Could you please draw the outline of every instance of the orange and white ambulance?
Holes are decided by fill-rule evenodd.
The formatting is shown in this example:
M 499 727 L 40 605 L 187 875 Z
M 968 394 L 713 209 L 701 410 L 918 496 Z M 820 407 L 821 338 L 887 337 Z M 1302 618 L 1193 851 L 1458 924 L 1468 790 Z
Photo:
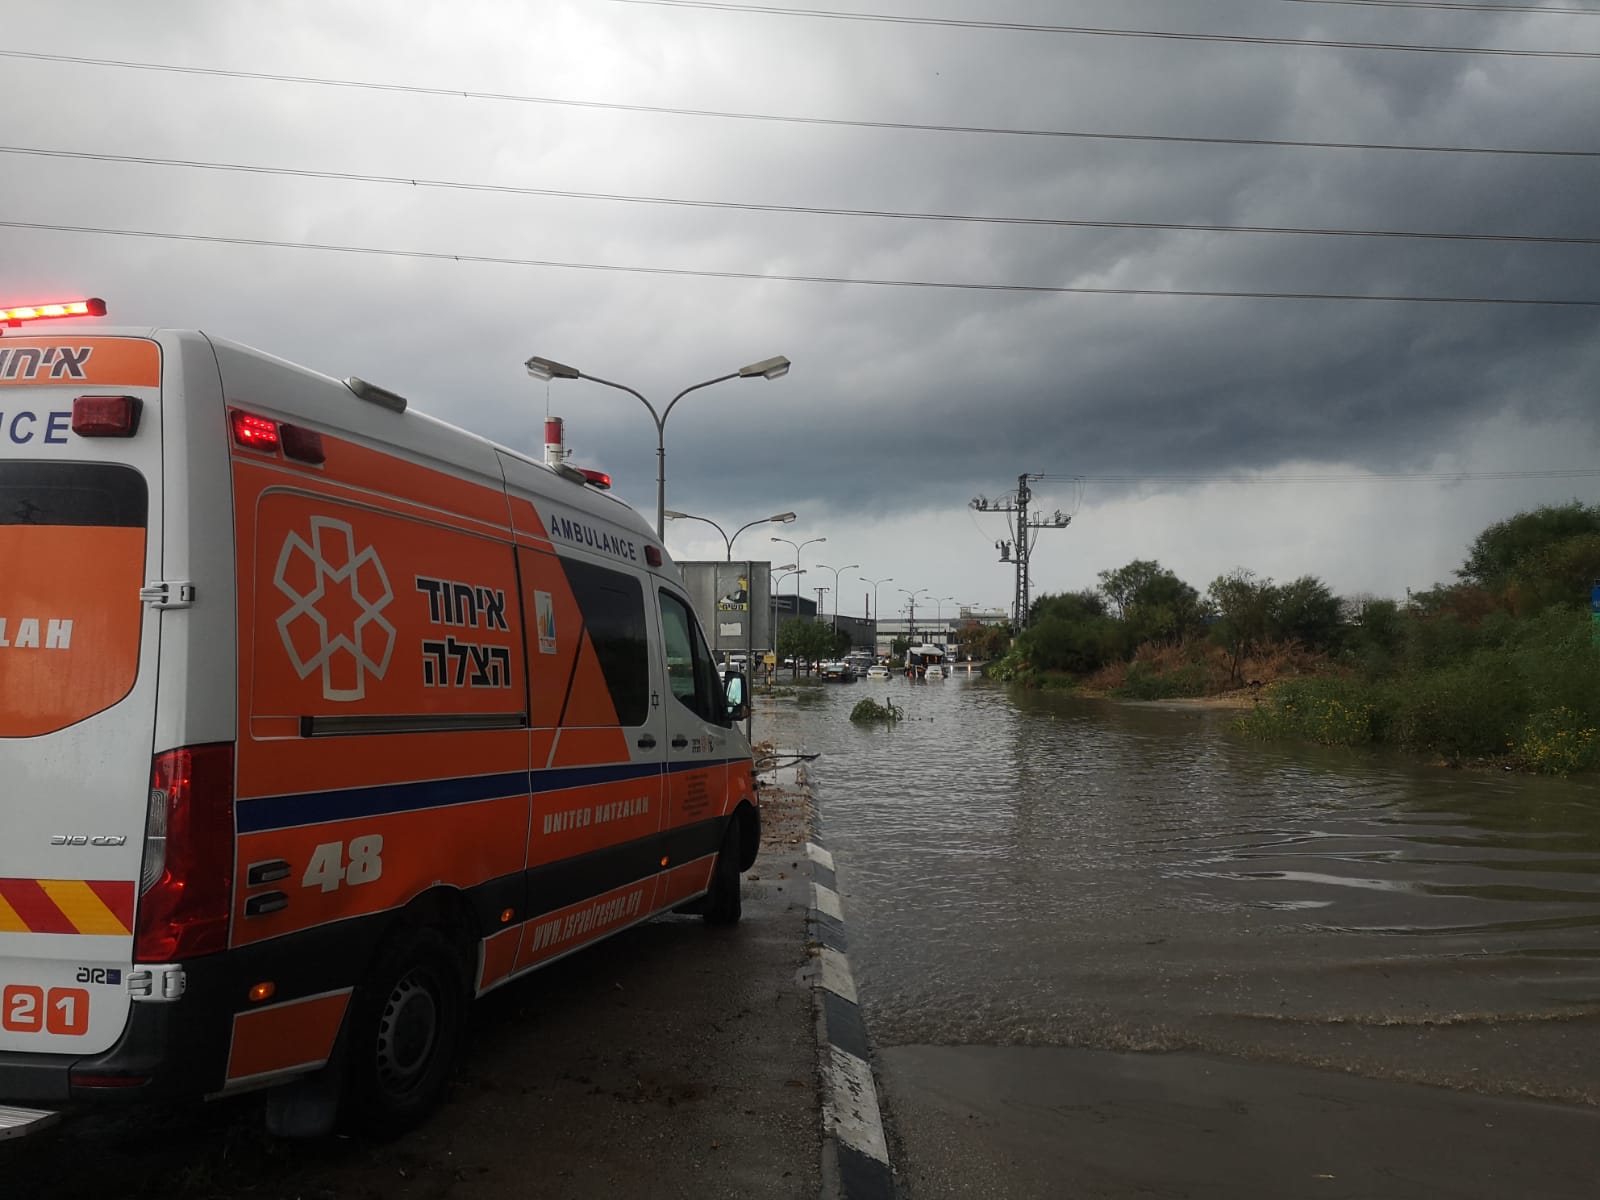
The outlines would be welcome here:
M 162 1095 L 219 1096 L 275 1084 L 268 1122 L 282 1132 L 323 1132 L 337 1119 L 386 1130 L 418 1121 L 443 1090 L 471 998 L 657 913 L 698 909 L 713 924 L 739 920 L 739 878 L 758 850 L 759 818 L 740 677 L 723 684 L 675 568 L 646 522 L 568 467 L 552 468 L 411 410 L 402 396 L 355 379 L 336 380 L 199 332 L 28 324 L 0 335 L 0 1137 L 37 1129 L 72 1105 Z M 0 309 L 0 323 L 56 313 Z

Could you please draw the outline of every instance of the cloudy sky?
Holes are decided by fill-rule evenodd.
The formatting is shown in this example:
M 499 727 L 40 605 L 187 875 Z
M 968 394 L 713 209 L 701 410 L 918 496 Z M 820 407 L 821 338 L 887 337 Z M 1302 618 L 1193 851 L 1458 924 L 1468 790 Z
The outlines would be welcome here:
M 0 3 L 0 297 L 14 303 L 99 294 L 119 323 L 202 328 L 339 376 L 357 374 L 407 394 L 420 409 L 535 453 L 545 410 L 564 416 L 575 461 L 611 471 L 622 497 L 652 513 L 655 427 L 636 399 L 586 381 L 534 382 L 521 364 L 536 353 L 668 401 L 680 388 L 781 352 L 795 363 L 785 380 L 728 382 L 687 397 L 667 423 L 667 506 L 735 525 L 792 508 L 806 566 L 844 564 L 842 612 L 862 612 L 865 576 L 894 578 L 879 591 L 886 617 L 916 588 L 963 603 L 1007 604 L 1013 577 L 992 548 L 1006 522 L 967 507 L 1036 471 L 1035 503 L 1074 516 L 1035 548 L 1034 593 L 1081 587 L 1134 557 L 1159 559 L 1199 586 L 1241 564 L 1278 579 L 1315 572 L 1340 591 L 1394 595 L 1445 578 L 1486 523 L 1536 503 L 1600 499 L 1600 476 L 1549 476 L 1600 464 L 1600 16 L 1303 0 L 846 0 L 776 14 L 741 5 L 595 0 L 62 4 Z M 1113 290 L 1588 301 L 1589 307 L 1117 293 Z M 1561 51 L 1559 57 L 1274 44 L 1271 39 Z M 1087 226 L 1084 222 L 1476 235 L 1426 238 Z M 667 543 L 679 558 L 722 556 L 709 526 L 676 522 Z M 793 559 L 758 526 L 738 540 L 740 555 Z M 1585 153 L 1573 155 L 1349 148 L 1349 144 Z M 919 21 L 830 19 L 821 12 L 913 16 Z M 1220 140 L 1347 144 L 1346 148 L 1216 143 Z M 1086 26 L 1201 39 L 1087 34 Z

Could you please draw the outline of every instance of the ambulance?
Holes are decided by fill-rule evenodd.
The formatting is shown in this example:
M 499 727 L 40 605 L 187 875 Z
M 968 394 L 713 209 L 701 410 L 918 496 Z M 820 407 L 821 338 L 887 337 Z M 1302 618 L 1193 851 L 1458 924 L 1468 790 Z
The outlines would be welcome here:
M 402 395 L 355 378 L 336 380 L 204 333 L 41 322 L 105 312 L 100 301 L 0 310 L 0 1137 L 34 1132 L 75 1106 L 163 1097 L 218 1097 L 268 1087 L 267 1124 L 279 1134 L 322 1134 L 338 1125 L 385 1133 L 420 1122 L 446 1086 L 472 998 L 661 912 L 692 911 L 721 926 L 740 919 L 740 874 L 754 862 L 760 836 L 743 675 L 721 678 L 676 569 L 646 522 L 569 465 L 550 466 L 416 412 Z

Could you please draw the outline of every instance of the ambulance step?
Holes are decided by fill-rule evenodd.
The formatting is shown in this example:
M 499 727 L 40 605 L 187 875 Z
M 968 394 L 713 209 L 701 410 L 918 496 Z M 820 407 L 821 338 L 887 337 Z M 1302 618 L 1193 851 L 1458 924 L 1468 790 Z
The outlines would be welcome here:
M 57 1122 L 61 1114 L 56 1112 L 4 1106 L 0 1104 L 0 1140 L 25 1136 L 42 1130 Z

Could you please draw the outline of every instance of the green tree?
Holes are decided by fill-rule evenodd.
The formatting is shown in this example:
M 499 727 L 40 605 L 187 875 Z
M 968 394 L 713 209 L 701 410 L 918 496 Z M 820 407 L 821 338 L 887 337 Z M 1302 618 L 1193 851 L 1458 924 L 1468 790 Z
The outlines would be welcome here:
M 1015 649 L 1020 658 L 1035 669 L 1084 673 L 1096 670 L 1122 655 L 1125 647 L 1121 624 L 1108 614 L 1106 599 L 1095 590 L 1041 596 L 1032 607 L 1030 625 L 1016 639 Z
M 1207 595 L 1218 615 L 1211 628 L 1211 637 L 1230 654 L 1230 682 L 1239 683 L 1239 664 L 1246 655 L 1261 645 L 1267 638 L 1273 613 L 1276 590 L 1270 579 L 1259 578 L 1246 568 L 1238 568 L 1227 575 L 1218 577 L 1209 587 Z
M 1204 613 L 1199 592 L 1155 560 L 1135 560 L 1123 567 L 1098 573 L 1101 589 L 1125 624 L 1130 647 L 1149 641 L 1179 641 L 1199 631 L 1203 624 Z
M 1269 625 L 1269 635 L 1279 639 L 1297 641 L 1311 649 L 1326 650 L 1337 641 L 1340 631 L 1340 601 L 1322 581 L 1314 576 L 1305 575 L 1275 589 Z
M 1011 636 L 1009 628 L 1003 625 L 982 625 L 976 622 L 969 622 L 958 631 L 957 639 L 963 656 L 971 660 L 990 661 L 1003 657 L 1010 648 Z
M 1514 569 L 1509 587 L 1512 608 L 1523 612 L 1536 611 L 1553 606 L 1587 602 L 1592 582 L 1600 577 L 1600 532 L 1573 535 L 1523 556 Z
M 795 674 L 804 663 L 808 674 L 815 664 L 836 655 L 837 635 L 830 625 L 805 617 L 791 617 L 780 626 L 777 652 L 782 657 L 795 659 Z M 847 647 L 849 635 L 844 635 Z
M 1499 587 L 1509 582 L 1520 565 L 1568 539 L 1600 533 L 1600 504 L 1590 506 L 1575 500 L 1565 505 L 1545 505 L 1531 511 L 1523 512 L 1489 526 L 1473 542 L 1463 567 L 1455 573 L 1464 581 L 1487 587 Z

